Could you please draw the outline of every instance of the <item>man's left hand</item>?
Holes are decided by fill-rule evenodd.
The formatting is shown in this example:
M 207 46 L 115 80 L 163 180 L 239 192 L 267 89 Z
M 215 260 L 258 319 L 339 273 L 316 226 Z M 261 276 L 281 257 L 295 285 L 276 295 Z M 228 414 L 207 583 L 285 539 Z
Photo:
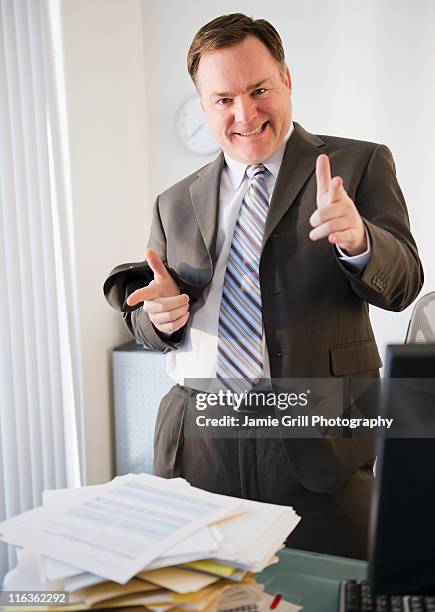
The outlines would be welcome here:
M 349 256 L 359 255 L 367 250 L 366 230 L 361 217 L 354 203 L 345 191 L 342 178 L 337 176 L 331 179 L 331 173 L 328 155 L 322 154 L 317 158 L 316 167 L 317 193 L 317 208 L 310 218 L 310 222 L 313 228 L 309 235 L 312 240 L 316 240 L 327 237 L 330 243 L 338 246 Z

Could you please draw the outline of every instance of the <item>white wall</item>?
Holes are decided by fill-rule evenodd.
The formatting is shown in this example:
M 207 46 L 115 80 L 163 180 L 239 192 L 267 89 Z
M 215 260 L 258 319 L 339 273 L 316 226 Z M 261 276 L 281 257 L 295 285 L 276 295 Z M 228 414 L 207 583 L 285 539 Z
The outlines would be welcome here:
M 310 131 L 322 134 L 332 134 L 385 143 L 391 148 L 396 161 L 397 173 L 409 207 L 413 232 L 418 244 L 426 275 L 425 291 L 435 290 L 435 241 L 433 237 L 435 225 L 435 205 L 432 201 L 435 152 L 432 143 L 435 136 L 435 78 L 435 3 L 431 0 L 364 0 L 288 0 L 250 1 L 143 0 L 146 36 L 146 50 L 149 61 L 149 145 L 153 155 L 153 172 L 150 178 L 151 193 L 156 193 L 208 161 L 207 157 L 198 158 L 184 151 L 174 132 L 174 118 L 178 105 L 194 91 L 186 70 L 186 54 L 193 35 L 207 21 L 221 14 L 240 11 L 257 18 L 270 19 L 282 36 L 293 81 L 294 119 Z M 411 309 L 398 314 L 372 308 L 372 318 L 376 336 L 382 351 L 388 342 L 403 342 Z
M 83 353 L 86 447 L 88 483 L 102 482 L 112 477 L 111 351 L 113 347 L 130 338 L 117 313 L 107 306 L 102 294 L 102 284 L 110 269 L 120 262 L 143 258 L 141 251 L 148 233 L 147 179 L 148 169 L 145 81 L 145 66 L 142 0 L 63 0 L 68 111 L 71 145 L 73 203 L 80 295 L 81 339 Z
M 63 0 L 65 23 L 65 46 L 73 179 L 73 191 L 79 275 L 84 373 L 88 471 L 88 482 L 99 482 L 111 477 L 111 468 L 110 349 L 128 338 L 118 315 L 106 305 L 100 289 L 109 268 L 121 262 L 142 259 L 148 231 L 152 201 L 157 193 L 211 159 L 190 154 L 179 144 L 174 129 L 174 117 L 180 103 L 194 91 L 186 70 L 186 53 L 192 38 L 201 25 L 219 14 L 238 11 L 271 20 L 283 36 L 294 87 L 294 118 L 310 131 L 384 142 L 392 148 L 397 164 L 398 176 L 409 205 L 413 229 L 426 271 L 425 291 L 435 289 L 435 248 L 432 236 L 435 220 L 431 189 L 435 155 L 432 144 L 435 132 L 432 110 L 435 106 L 435 4 L 430 0 L 328 0 L 269 1 L 165 0 Z M 372 318 L 380 345 L 403 340 L 410 311 L 398 314 L 373 309 Z

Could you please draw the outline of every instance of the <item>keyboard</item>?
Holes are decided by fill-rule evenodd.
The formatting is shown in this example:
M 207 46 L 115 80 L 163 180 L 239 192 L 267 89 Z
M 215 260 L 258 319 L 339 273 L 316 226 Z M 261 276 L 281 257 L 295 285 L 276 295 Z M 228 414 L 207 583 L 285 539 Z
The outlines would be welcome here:
M 367 582 L 351 580 L 340 583 L 339 612 L 435 612 L 435 595 L 373 595 Z

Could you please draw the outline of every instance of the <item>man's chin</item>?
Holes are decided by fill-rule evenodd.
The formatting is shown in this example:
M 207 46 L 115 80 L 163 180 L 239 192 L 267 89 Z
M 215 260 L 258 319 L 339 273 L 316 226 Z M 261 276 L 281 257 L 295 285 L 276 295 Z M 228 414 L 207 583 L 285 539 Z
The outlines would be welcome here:
M 229 144 L 228 148 L 223 147 L 223 149 L 229 156 L 237 161 L 251 165 L 263 163 L 262 162 L 272 155 L 279 146 L 279 143 L 273 142 L 269 139 L 266 141 L 262 141 L 258 139 L 250 141 L 243 141 L 243 137 L 235 136 Z
M 251 165 L 260 164 L 270 156 L 273 152 L 273 147 L 253 147 L 248 145 L 242 146 L 234 146 L 234 144 L 231 148 L 225 151 L 229 156 L 237 161 Z

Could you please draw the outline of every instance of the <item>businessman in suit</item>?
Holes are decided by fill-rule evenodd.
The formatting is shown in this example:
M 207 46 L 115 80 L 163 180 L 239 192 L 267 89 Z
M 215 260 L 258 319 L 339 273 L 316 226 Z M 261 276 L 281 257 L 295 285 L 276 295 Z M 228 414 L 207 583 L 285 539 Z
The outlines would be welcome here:
M 368 304 L 397 312 L 412 303 L 422 286 L 423 274 L 415 243 L 410 232 L 406 206 L 396 178 L 392 155 L 384 145 L 335 137 L 312 135 L 292 121 L 291 80 L 279 35 L 269 22 L 235 14 L 216 18 L 198 31 L 188 53 L 188 66 L 209 126 L 223 150 L 217 159 L 170 188 L 157 198 L 145 262 L 117 266 L 110 274 L 103 289 L 109 303 L 121 311 L 130 330 L 145 346 L 168 354 L 168 371 L 177 383 L 162 400 L 156 424 L 154 473 L 167 477 L 182 476 L 196 486 L 226 494 L 293 506 L 303 519 L 286 544 L 305 549 L 360 558 L 367 557 L 367 528 L 374 456 L 372 440 L 366 438 L 280 439 L 215 439 L 186 436 L 185 418 L 195 410 L 195 398 L 202 389 L 199 382 L 193 388 L 184 384 L 186 379 L 207 380 L 237 372 L 245 382 L 249 377 L 244 368 L 250 368 L 254 388 L 258 378 L 320 378 L 377 376 L 381 363 L 368 316 Z M 243 314 L 248 301 L 260 322 L 259 330 Z M 257 336 L 256 345 L 240 348 L 239 326 L 246 342 Z M 245 271 L 235 281 L 233 263 Z M 238 321 L 233 330 L 227 320 Z

